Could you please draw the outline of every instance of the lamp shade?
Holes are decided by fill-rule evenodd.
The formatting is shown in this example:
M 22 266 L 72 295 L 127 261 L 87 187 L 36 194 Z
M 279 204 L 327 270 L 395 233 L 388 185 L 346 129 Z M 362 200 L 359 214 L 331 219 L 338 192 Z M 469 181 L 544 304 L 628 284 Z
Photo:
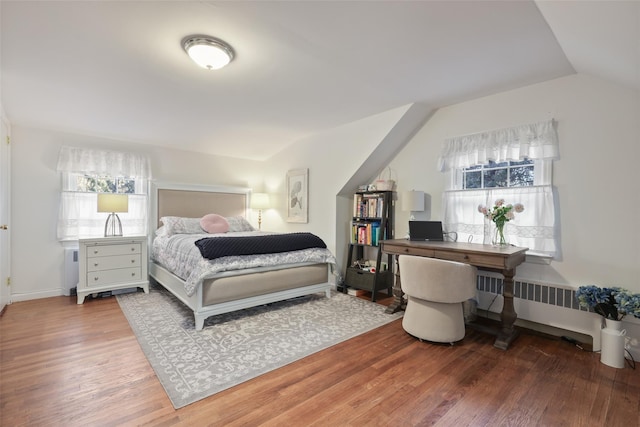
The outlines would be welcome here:
M 253 193 L 251 196 L 251 201 L 250 205 L 252 209 L 265 209 L 269 208 L 269 195 L 266 193 Z
M 100 212 L 119 213 L 128 212 L 128 194 L 100 193 L 99 193 L 97 200 L 97 211 Z
M 402 211 L 424 211 L 424 200 L 425 200 L 423 191 L 409 190 L 411 191 L 404 191 L 402 199 Z

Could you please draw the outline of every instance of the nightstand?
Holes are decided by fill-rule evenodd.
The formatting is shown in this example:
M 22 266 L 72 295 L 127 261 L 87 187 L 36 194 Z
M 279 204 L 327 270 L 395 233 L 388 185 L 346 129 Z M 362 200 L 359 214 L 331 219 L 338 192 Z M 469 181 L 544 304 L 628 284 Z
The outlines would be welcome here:
M 149 284 L 147 270 L 147 236 L 142 236 L 111 237 L 84 239 L 79 239 L 79 281 L 77 289 L 77 303 L 82 304 L 87 295 L 107 291 L 129 288 L 139 287 L 143 289 L 145 293 L 149 293 Z

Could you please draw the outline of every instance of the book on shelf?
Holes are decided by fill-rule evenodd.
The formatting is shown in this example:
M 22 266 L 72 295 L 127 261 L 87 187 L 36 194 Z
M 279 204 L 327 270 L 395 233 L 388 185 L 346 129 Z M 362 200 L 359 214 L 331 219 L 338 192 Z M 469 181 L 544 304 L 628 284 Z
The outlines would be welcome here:
M 353 216 L 361 218 L 379 218 L 383 216 L 384 208 L 384 195 L 378 193 L 366 194 L 357 194 L 354 194 L 353 211 Z
M 377 246 L 380 239 L 381 232 L 380 231 L 381 225 L 379 221 L 373 222 L 352 222 L 351 243 L 356 244 Z

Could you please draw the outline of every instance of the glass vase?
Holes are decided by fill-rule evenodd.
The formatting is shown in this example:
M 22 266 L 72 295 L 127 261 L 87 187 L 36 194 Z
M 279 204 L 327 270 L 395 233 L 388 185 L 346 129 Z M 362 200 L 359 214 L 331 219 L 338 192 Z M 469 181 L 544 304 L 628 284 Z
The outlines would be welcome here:
M 504 233 L 504 224 L 500 225 L 495 225 L 493 234 L 492 235 L 492 245 L 496 247 L 506 247 L 509 245 L 508 240 Z

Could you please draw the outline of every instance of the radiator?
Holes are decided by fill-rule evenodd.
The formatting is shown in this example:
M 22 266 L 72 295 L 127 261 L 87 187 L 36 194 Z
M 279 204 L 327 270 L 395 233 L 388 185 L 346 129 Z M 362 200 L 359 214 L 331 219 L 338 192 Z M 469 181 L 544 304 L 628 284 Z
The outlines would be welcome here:
M 63 294 L 70 297 L 72 288 L 76 288 L 78 284 L 79 278 L 79 271 L 78 248 L 65 248 L 64 273 Z
M 600 340 L 601 318 L 593 315 L 592 310 L 580 306 L 575 294 L 575 289 L 563 286 L 524 282 L 515 280 L 513 294 L 514 307 L 518 318 L 560 329 L 592 336 L 593 351 L 600 351 Z M 498 313 L 502 310 L 502 298 L 495 298 L 502 295 L 503 278 L 499 275 L 485 272 L 480 272 L 477 280 L 478 300 L 478 308 Z

